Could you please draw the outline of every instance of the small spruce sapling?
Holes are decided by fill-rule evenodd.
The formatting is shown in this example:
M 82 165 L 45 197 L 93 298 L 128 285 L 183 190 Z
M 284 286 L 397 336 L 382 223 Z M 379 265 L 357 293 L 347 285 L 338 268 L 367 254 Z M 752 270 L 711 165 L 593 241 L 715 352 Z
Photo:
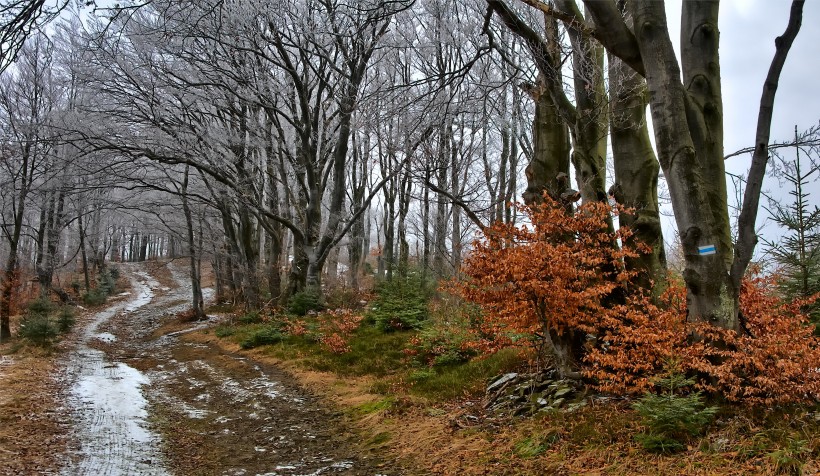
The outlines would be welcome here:
M 667 376 L 658 380 L 656 384 L 661 390 L 660 394 L 648 393 L 632 405 L 641 417 L 641 422 L 649 431 L 635 435 L 635 439 L 647 450 L 660 453 L 672 453 L 685 449 L 687 441 L 692 437 L 699 435 L 712 420 L 717 410 L 715 406 L 705 406 L 700 391 L 683 394 L 683 389 L 691 386 L 696 382 L 677 371 L 671 371 Z

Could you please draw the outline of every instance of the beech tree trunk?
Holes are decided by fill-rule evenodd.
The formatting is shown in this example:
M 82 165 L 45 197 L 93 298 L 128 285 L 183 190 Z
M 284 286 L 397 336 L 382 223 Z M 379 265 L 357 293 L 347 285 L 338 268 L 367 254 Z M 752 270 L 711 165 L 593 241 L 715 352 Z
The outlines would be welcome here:
M 192 304 L 193 318 L 196 320 L 201 320 L 205 318 L 204 307 L 204 300 L 201 285 L 201 277 L 200 262 L 198 258 L 198 248 L 196 245 L 192 212 L 190 207 L 187 193 L 189 177 L 189 167 L 186 166 L 180 193 L 186 225 L 186 234 L 188 249 L 190 268 L 189 272 L 192 288 Z
M 367 175 L 367 154 L 369 150 L 369 136 L 365 135 L 364 143 L 360 144 L 355 133 L 352 137 L 353 147 L 353 165 L 351 169 L 351 178 L 350 182 L 352 187 L 351 200 L 351 209 L 357 209 L 363 207 Z M 359 281 L 363 259 L 366 255 L 367 251 L 364 246 L 365 236 L 365 219 L 363 215 L 354 221 L 348 243 L 348 278 L 351 288 L 355 291 L 359 291 Z
M 740 215 L 738 219 L 738 235 L 735 251 L 735 256 L 731 271 L 731 275 L 735 288 L 739 288 L 741 280 L 751 259 L 758 240 L 755 230 L 755 226 L 762 186 L 769 157 L 769 141 L 775 95 L 778 87 L 779 78 L 791 47 L 802 25 L 804 0 L 794 0 L 791 6 L 788 24 L 783 34 L 775 40 L 776 51 L 763 86 L 756 129 L 755 146 Z
M 578 171 L 579 187 L 585 190 L 587 200 L 607 199 L 603 187 L 605 168 L 599 167 L 600 143 L 606 137 L 596 137 L 601 125 L 597 122 L 582 125 L 578 123 L 576 111 L 564 94 L 560 71 L 560 52 L 557 23 L 553 18 L 545 17 L 546 41 L 530 28 L 502 1 L 488 0 L 490 6 L 510 30 L 524 40 L 539 70 L 539 84 L 525 87 L 535 102 L 535 116 L 533 124 L 533 152 L 531 160 L 526 169 L 528 185 L 523 197 L 527 204 L 539 203 L 545 190 L 553 199 L 567 205 L 568 211 L 579 194 L 569 187 L 570 133 L 573 140 L 572 158 Z M 558 334 L 547 323 L 549 309 L 538 309 L 544 325 L 544 337 L 550 345 L 556 367 L 562 377 L 577 378 L 583 347 L 584 336 L 579 333 L 570 332 Z M 572 131 L 566 125 L 571 123 Z M 585 116 L 594 112 L 584 112 Z M 605 158 L 605 141 L 603 154 Z M 574 119 L 568 120 L 574 114 Z
M 535 116 L 533 122 L 533 155 L 526 169 L 527 187 L 523 197 L 527 205 L 541 202 L 545 191 L 554 199 L 560 201 L 568 188 L 568 177 L 570 161 L 570 138 L 567 126 L 558 113 L 552 97 L 542 88 L 531 88 L 527 91 L 535 101 Z M 560 374 L 565 377 L 576 377 L 583 343 L 581 336 L 568 333 L 559 335 L 548 325 L 546 313 L 550 310 L 538 309 L 544 325 L 544 333 L 555 360 L 555 364 Z
M 535 112 L 532 126 L 533 144 L 533 155 L 525 170 L 527 182 L 527 187 L 522 197 L 527 205 L 540 202 L 544 191 L 548 192 L 554 199 L 559 200 L 568 187 L 567 179 L 569 174 L 570 154 L 570 141 L 568 128 L 557 112 L 552 96 L 546 92 L 543 85 L 539 87 L 530 87 L 527 91 L 535 102 Z
M 606 168 L 606 139 L 608 127 L 603 80 L 603 49 L 590 39 L 570 28 L 569 32 L 573 47 L 573 71 L 576 105 L 571 102 L 564 91 L 561 57 L 557 20 L 549 15 L 544 16 L 546 39 L 529 26 L 501 0 L 486 0 L 489 6 L 512 32 L 521 38 L 529 50 L 538 69 L 545 89 L 551 96 L 559 117 L 569 126 L 572 140 L 572 161 L 577 173 L 577 183 L 584 201 L 607 201 L 605 188 Z M 586 23 L 573 0 L 561 0 L 562 8 L 574 10 L 578 23 Z
M 638 272 L 637 284 L 647 289 L 654 281 L 656 292 L 664 288 L 666 261 L 659 211 L 657 190 L 659 171 L 659 164 L 651 144 L 646 118 L 646 86 L 644 80 L 618 57 L 610 54 L 608 60 L 609 66 L 610 121 L 615 181 L 609 192 L 618 203 L 635 210 L 634 213 L 622 213 L 619 217 L 619 225 L 629 227 L 634 233 L 631 243 L 636 241 L 651 247 L 651 252 L 626 260 L 627 268 Z
M 85 235 L 86 231 L 83 225 L 83 217 L 84 211 L 80 210 L 77 216 L 79 240 L 82 267 L 85 289 L 86 292 L 90 291 L 90 276 L 87 256 Z M 117 248 L 113 249 L 117 252 Z
M 399 203 L 397 237 L 399 246 L 398 261 L 398 271 L 402 277 L 406 277 L 409 266 L 409 244 L 407 238 L 407 219 L 410 209 L 412 185 L 410 166 L 410 162 L 406 160 L 404 171 L 399 182 L 399 194 L 398 199 Z M 405 151 L 410 152 L 406 147 Z
M 573 30 L 569 30 L 569 36 L 572 46 L 573 82 L 575 97 L 575 107 L 571 107 L 565 98 L 556 98 L 559 111 L 570 126 L 573 143 L 572 162 L 577 174 L 576 180 L 584 202 L 607 202 L 606 189 L 606 165 L 608 125 L 607 98 L 604 81 L 604 49 L 598 42 Z M 559 0 L 557 3 L 567 10 L 578 8 L 574 0 Z M 563 83 L 550 85 L 550 91 L 555 95 L 563 95 Z M 557 33 L 555 33 L 548 41 L 556 41 Z M 558 63 L 553 63 L 553 69 L 559 69 Z M 550 76 L 551 81 L 556 82 L 556 78 Z
M 659 161 L 668 182 L 686 265 L 683 275 L 686 284 L 688 316 L 690 321 L 707 320 L 725 329 L 739 330 L 738 307 L 738 290 L 728 272 L 732 261 L 732 244 L 727 203 L 723 157 L 722 109 L 718 53 L 719 35 L 717 27 L 718 5 L 716 1 L 684 1 L 681 39 L 683 72 L 677 61 L 668 30 L 663 2 L 629 2 L 635 25 L 635 34 L 645 69 Z

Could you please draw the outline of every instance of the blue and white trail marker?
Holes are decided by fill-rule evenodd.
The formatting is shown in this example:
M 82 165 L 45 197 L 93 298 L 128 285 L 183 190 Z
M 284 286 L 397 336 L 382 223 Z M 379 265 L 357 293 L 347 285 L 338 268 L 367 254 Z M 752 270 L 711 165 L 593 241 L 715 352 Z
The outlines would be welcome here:
M 699 255 L 703 256 L 716 254 L 716 249 L 715 245 L 707 245 L 703 246 L 699 246 L 698 249 Z

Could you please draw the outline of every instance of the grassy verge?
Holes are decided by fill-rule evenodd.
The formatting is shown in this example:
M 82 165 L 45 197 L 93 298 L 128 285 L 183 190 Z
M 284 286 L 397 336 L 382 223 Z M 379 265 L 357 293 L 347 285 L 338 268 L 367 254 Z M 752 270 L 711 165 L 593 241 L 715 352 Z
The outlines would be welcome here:
M 574 412 L 554 411 L 526 419 L 503 420 L 484 414 L 479 403 L 488 378 L 526 366 L 521 354 L 511 348 L 483 358 L 459 353 L 459 338 L 450 331 L 434 333 L 434 321 L 414 329 L 386 330 L 365 318 L 353 330 L 337 323 L 351 317 L 347 314 L 306 316 L 254 316 L 235 319 L 235 323 L 211 329 L 207 338 L 218 337 L 220 344 L 237 350 L 249 342 L 270 342 L 252 346 L 252 357 L 283 363 L 302 383 L 335 403 L 359 430 L 364 451 L 385 451 L 416 464 L 420 474 L 498 475 L 579 474 L 820 474 L 820 407 L 773 408 L 760 413 L 743 407 L 723 406 L 704 432 L 692 437 L 674 455 L 648 452 L 634 436 L 648 430 L 629 401 L 599 399 Z M 436 354 L 418 353 L 423 339 L 436 343 Z M 335 334 L 342 336 L 343 347 L 328 338 Z
M 295 362 L 301 367 L 312 370 L 331 373 L 343 377 L 367 377 L 372 380 L 371 391 L 380 394 L 399 392 L 421 398 L 433 403 L 443 402 L 457 398 L 481 395 L 488 379 L 494 376 L 520 366 L 523 362 L 520 353 L 514 350 L 503 351 L 483 359 L 432 367 L 418 363 L 405 352 L 411 345 L 411 340 L 418 335 L 416 331 L 383 332 L 373 325 L 364 324 L 349 336 L 347 343 L 349 350 L 343 353 L 331 351 L 314 337 L 307 335 L 294 336 L 283 332 L 280 323 L 237 323 L 217 326 L 212 332 L 218 337 L 243 347 L 259 347 L 259 352 L 279 360 Z M 247 344 L 261 342 L 259 346 Z

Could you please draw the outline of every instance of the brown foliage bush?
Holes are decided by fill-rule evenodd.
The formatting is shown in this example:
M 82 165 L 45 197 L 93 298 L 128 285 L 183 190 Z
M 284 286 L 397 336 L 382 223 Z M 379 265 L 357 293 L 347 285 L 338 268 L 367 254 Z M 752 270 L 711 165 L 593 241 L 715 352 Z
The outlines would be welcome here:
M 698 325 L 693 328 L 694 334 L 703 337 L 680 349 L 689 370 L 699 374 L 701 387 L 709 392 L 718 392 L 729 400 L 766 405 L 820 401 L 820 339 L 813 334 L 814 326 L 809 324 L 809 316 L 803 312 L 818 296 L 786 302 L 777 292 L 776 277 L 756 276 L 748 277 L 743 283 L 740 296 L 740 308 L 747 321 L 748 333 L 739 334 L 711 326 Z
M 605 219 L 610 210 L 605 204 L 585 204 L 572 214 L 548 198 L 542 206 L 519 206 L 532 225 L 520 227 L 498 224 L 487 229 L 464 264 L 464 279 L 450 283 L 450 291 L 479 305 L 484 313 L 474 327 L 475 348 L 487 353 L 512 345 L 544 346 L 546 333 L 575 333 L 586 337 L 581 369 L 585 378 L 600 390 L 617 394 L 638 394 L 652 389 L 656 378 L 671 361 L 697 379 L 699 388 L 733 401 L 754 404 L 794 403 L 820 400 L 820 344 L 801 309 L 806 309 L 806 301 L 784 302 L 772 284 L 772 278 L 752 277 L 743 282 L 740 305 L 750 333 L 741 335 L 706 324 L 688 324 L 686 317 L 685 288 L 673 280 L 661 297 L 653 298 L 650 291 L 633 285 L 634 273 L 624 269 L 623 260 L 647 250 L 639 244 L 636 248 L 615 246 L 631 236 L 629 229 L 608 230 Z

